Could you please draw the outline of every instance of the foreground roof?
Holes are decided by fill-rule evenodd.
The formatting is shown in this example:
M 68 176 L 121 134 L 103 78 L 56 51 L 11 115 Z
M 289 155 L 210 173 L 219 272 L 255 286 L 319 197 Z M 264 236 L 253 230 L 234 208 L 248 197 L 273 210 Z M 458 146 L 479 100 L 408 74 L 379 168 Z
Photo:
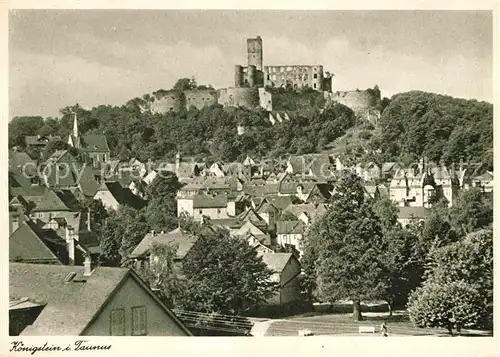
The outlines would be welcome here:
M 154 244 L 177 246 L 176 258 L 183 259 L 193 246 L 197 242 L 198 238 L 188 233 L 183 232 L 179 227 L 171 232 L 165 233 L 154 234 L 150 232 L 143 239 L 134 250 L 131 255 L 131 257 L 137 257 L 149 255 L 150 251 Z
M 91 275 L 83 278 L 83 267 L 75 266 L 13 263 L 9 263 L 10 274 L 9 279 L 9 297 L 11 301 L 24 298 L 46 305 L 35 322 L 24 330 L 22 335 L 58 335 L 75 336 L 83 334 L 98 315 L 104 306 L 119 288 L 121 284 L 127 277 L 131 277 L 143 287 L 188 335 L 193 335 L 172 312 L 160 302 L 139 277 L 132 270 L 124 268 L 98 267 L 93 271 Z M 65 282 L 69 273 L 77 273 L 73 281 Z

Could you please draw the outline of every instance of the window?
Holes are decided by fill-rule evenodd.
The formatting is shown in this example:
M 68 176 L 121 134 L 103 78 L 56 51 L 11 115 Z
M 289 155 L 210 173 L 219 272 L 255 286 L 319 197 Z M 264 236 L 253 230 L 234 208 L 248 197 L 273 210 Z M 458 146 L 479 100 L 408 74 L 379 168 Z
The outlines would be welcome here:
M 219 207 L 217 210 L 218 215 L 219 214 L 221 213 L 221 209 Z
M 146 335 L 147 333 L 146 311 L 146 307 L 144 306 L 140 306 L 138 307 L 133 307 L 132 310 L 132 335 Z
M 316 89 L 317 86 L 315 82 L 313 85 L 314 90 L 315 89 Z
M 317 74 L 316 72 L 313 76 L 314 79 L 317 79 Z
M 203 212 L 202 210 L 199 210 L 199 213 L 200 215 L 204 213 Z
M 124 336 L 125 334 L 125 313 L 124 309 L 116 309 L 111 311 L 110 320 L 110 335 L 115 336 Z

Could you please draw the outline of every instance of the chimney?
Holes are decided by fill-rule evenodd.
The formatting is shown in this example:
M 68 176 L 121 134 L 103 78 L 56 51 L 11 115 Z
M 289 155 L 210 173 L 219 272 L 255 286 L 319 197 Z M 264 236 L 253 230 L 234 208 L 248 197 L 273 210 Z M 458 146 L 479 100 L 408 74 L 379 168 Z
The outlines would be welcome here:
M 176 174 L 178 177 L 179 173 L 181 157 L 180 152 L 177 152 L 175 159 L 175 166 Z
M 92 231 L 92 228 L 90 224 L 90 220 L 92 216 L 91 216 L 90 212 L 90 208 L 89 206 L 89 211 L 87 217 L 87 229 L 89 232 Z
M 66 245 L 68 253 L 68 265 L 74 265 L 75 255 L 74 235 L 74 231 L 73 227 L 69 226 L 65 226 L 66 240 Z
M 10 226 L 9 235 L 11 234 L 19 228 L 20 222 L 21 221 L 20 214 L 16 212 L 10 214 Z
M 151 236 L 155 236 L 155 230 L 151 230 L 150 234 L 151 232 Z
M 83 276 L 87 277 L 91 275 L 92 273 L 92 264 L 90 254 L 86 254 L 85 256 L 84 265 L 84 271 Z

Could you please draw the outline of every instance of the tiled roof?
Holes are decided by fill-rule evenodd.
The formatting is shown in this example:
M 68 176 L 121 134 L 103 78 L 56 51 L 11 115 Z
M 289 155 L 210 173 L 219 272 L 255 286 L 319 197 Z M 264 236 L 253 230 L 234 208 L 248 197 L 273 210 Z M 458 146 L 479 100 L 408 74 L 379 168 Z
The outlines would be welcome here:
M 84 195 L 90 197 L 94 197 L 96 193 L 100 186 L 100 184 L 96 178 L 97 173 L 90 167 L 86 166 L 81 173 L 80 179 L 78 183 Z
M 59 195 L 55 191 L 51 190 L 47 190 L 45 194 L 41 196 L 40 195 L 34 196 L 24 196 L 26 201 L 31 202 L 35 205 L 32 211 L 35 212 L 65 211 L 71 211 L 71 207 L 68 206 L 70 201 L 65 202 L 66 195 L 63 194 Z
M 292 167 L 294 174 L 308 174 L 309 168 L 315 177 L 326 177 L 330 175 L 332 160 L 328 154 L 309 154 L 307 155 L 301 155 L 297 156 L 293 155 L 289 157 L 289 162 Z
M 207 195 L 194 195 L 193 198 L 193 207 L 194 209 L 205 208 L 223 208 L 227 207 L 228 201 L 227 197 L 224 195 L 217 195 L 213 196 Z
M 293 204 L 288 206 L 283 212 L 291 213 L 298 219 L 300 215 L 304 213 L 313 221 L 317 218 L 323 215 L 326 211 L 326 207 L 322 204 L 317 205 L 309 203 L 304 204 Z
M 15 196 L 16 195 L 20 195 L 24 196 L 29 195 L 35 196 L 36 195 L 44 195 L 48 190 L 46 186 L 40 185 L 32 185 L 31 180 L 23 175 L 22 173 L 11 171 L 8 172 L 8 177 L 10 194 Z
M 80 143 L 82 151 L 95 152 L 93 151 L 100 152 L 108 152 L 110 151 L 105 135 L 83 135 L 80 139 Z
M 298 221 L 277 221 L 276 224 L 276 234 L 303 234 L 305 229 L 304 224 L 302 221 L 296 220 Z
M 176 259 L 183 259 L 197 241 L 197 237 L 184 232 L 179 228 L 176 229 L 167 233 L 158 233 L 156 234 L 148 233 L 133 251 L 130 257 L 139 257 L 149 255 L 150 251 L 154 244 L 177 246 Z
M 239 219 L 244 220 L 261 221 L 263 220 L 256 211 L 252 208 L 248 208 L 238 216 Z
M 446 180 L 451 179 L 450 173 L 449 173 L 448 169 L 444 166 L 435 166 L 430 168 L 430 172 L 432 173 L 435 180 Z
M 291 204 L 295 203 L 296 197 L 294 200 L 293 196 L 268 196 L 267 195 L 266 200 L 281 211 L 285 209 Z
M 290 253 L 279 253 L 259 252 L 259 256 L 261 256 L 263 261 L 268 267 L 270 269 L 275 272 L 280 273 L 282 272 L 293 255 Z
M 236 218 L 228 218 L 224 219 L 211 219 L 210 222 L 213 226 L 219 226 L 224 227 L 230 229 L 237 229 L 241 228 L 244 223 L 244 222 Z
M 279 192 L 279 183 L 266 183 L 263 185 L 257 185 L 250 183 L 243 185 L 243 190 L 244 192 L 249 194 L 249 195 L 257 197 L 261 197 L 269 195 L 277 195 Z
M 386 162 L 382 164 L 382 166 L 381 170 L 384 172 L 388 172 L 396 168 L 397 164 L 396 162 Z
M 131 207 L 136 209 L 140 209 L 146 205 L 145 201 L 139 197 L 133 194 L 130 188 L 122 187 L 119 182 L 114 181 L 110 182 L 106 182 L 100 185 L 99 191 L 104 190 L 108 190 L 120 205 L 127 205 Z
M 29 221 L 27 222 L 22 222 L 17 230 L 13 232 L 9 238 L 9 260 L 12 261 L 37 262 L 56 264 L 61 264 L 61 262 L 52 250 L 46 244 L 42 230 L 37 227 L 34 223 Z M 63 241 L 59 243 L 64 244 L 65 242 Z M 53 242 L 57 244 L 58 242 Z
M 383 185 L 378 185 L 377 187 L 380 197 L 385 198 L 389 196 L 389 193 L 387 187 Z
M 37 135 L 33 136 L 25 136 L 25 142 L 27 146 L 36 145 L 47 145 L 47 144 L 50 140 L 57 139 L 62 139 L 58 136 L 46 136 Z
M 82 334 L 89 323 L 91 321 L 128 273 L 129 269 L 101 267 L 96 268 L 92 275 L 86 278 L 86 283 L 74 282 L 65 283 L 65 279 L 69 273 L 75 272 L 81 275 L 84 267 L 38 264 L 10 263 L 9 295 L 11 299 L 25 297 L 47 304 L 33 324 L 22 333 L 22 335 L 69 335 L 76 336 Z
M 9 150 L 8 156 L 9 168 L 9 169 L 13 169 L 17 171 L 18 172 L 22 172 L 23 167 L 24 165 L 26 170 L 28 169 L 33 170 L 30 172 L 36 171 L 36 168 L 34 166 L 35 162 L 27 153 L 19 151 Z M 30 164 L 31 165 L 26 165 L 26 164 Z
M 487 171 L 480 175 L 474 177 L 473 180 L 488 181 L 493 181 L 494 179 L 493 173 Z

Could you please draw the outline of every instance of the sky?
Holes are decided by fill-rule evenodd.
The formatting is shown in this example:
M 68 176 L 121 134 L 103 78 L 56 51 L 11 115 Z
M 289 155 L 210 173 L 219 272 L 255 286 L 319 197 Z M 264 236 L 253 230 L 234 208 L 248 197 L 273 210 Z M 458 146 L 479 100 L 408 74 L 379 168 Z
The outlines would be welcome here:
M 322 64 L 325 70 L 334 74 L 333 90 L 366 89 L 378 85 L 384 97 L 412 90 L 420 90 L 493 102 L 493 20 L 491 11 L 359 11 L 233 11 L 210 10 L 198 11 L 158 10 L 12 10 L 9 15 L 9 117 L 29 115 L 58 116 L 60 108 L 77 103 L 88 108 L 103 104 L 122 105 L 128 100 L 159 89 L 170 89 L 178 78 L 194 76 L 199 84 L 210 84 L 217 88 L 234 86 L 234 64 L 246 65 L 246 38 L 261 35 L 263 42 L 264 65 L 297 64 Z

